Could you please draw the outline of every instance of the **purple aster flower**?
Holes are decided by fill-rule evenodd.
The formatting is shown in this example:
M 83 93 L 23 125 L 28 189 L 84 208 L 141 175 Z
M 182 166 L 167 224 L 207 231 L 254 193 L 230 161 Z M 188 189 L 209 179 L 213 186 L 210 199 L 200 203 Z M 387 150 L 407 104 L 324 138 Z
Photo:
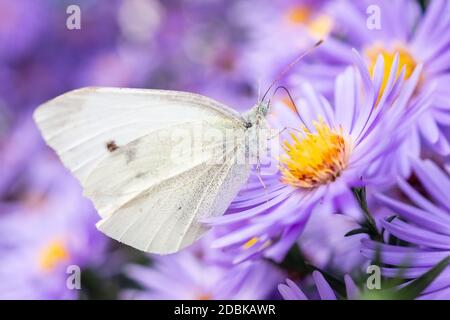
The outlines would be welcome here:
M 282 279 L 282 273 L 275 266 L 264 261 L 253 262 L 249 261 L 238 265 L 233 265 L 230 258 L 219 251 L 208 249 L 209 243 L 212 239 L 210 234 L 194 246 L 188 249 L 178 253 L 166 256 L 154 256 L 152 266 L 131 265 L 126 270 L 126 274 L 141 286 L 144 290 L 132 290 L 125 293 L 123 298 L 130 299 L 158 299 L 217 300 L 221 299 L 244 300 L 256 300 L 270 298 L 276 288 L 277 283 Z
M 250 73 L 254 75 L 255 79 L 263 81 L 263 88 L 266 81 L 271 81 L 282 69 L 286 65 L 307 48 L 318 40 L 327 36 L 333 29 L 332 17 L 327 12 L 326 8 L 329 1 L 325 0 L 316 1 L 308 0 L 292 0 L 276 1 L 247 0 L 235 2 L 232 12 L 237 24 L 241 25 L 247 33 L 248 42 L 243 59 Z
M 360 241 L 368 236 L 364 234 L 356 235 L 349 237 L 345 237 L 346 232 L 359 228 L 358 222 L 355 218 L 345 215 L 332 213 L 333 209 L 328 210 L 321 206 L 313 212 L 307 224 L 298 241 L 298 245 L 305 259 L 311 264 L 323 270 L 335 273 L 350 273 L 356 270 L 360 270 L 365 264 L 366 260 L 360 253 Z
M 60 164 L 55 155 L 44 146 L 32 121 L 26 121 L 20 126 L 16 126 L 20 134 L 13 133 L 0 145 L 2 181 L 0 192 L 0 258 L 2 262 L 0 268 L 0 299 L 55 299 L 76 298 L 79 292 L 66 287 L 68 265 L 75 265 L 81 268 L 98 265 L 102 261 L 107 239 L 95 229 L 96 214 L 91 204 L 81 197 L 81 190 L 78 184 Z
M 322 203 L 333 204 L 334 212 L 354 213 L 359 211 L 353 199 L 352 188 L 367 186 L 381 186 L 392 181 L 396 169 L 394 156 L 396 147 L 402 142 L 404 136 L 417 116 L 428 104 L 425 98 L 413 99 L 413 93 L 421 74 L 420 66 L 414 70 L 413 74 L 407 81 L 395 80 L 399 56 L 395 57 L 388 83 L 381 97 L 377 95 L 381 86 L 384 69 L 383 57 L 379 56 L 374 79 L 372 81 L 367 68 L 355 50 L 355 61 L 358 68 L 350 67 L 336 79 L 334 107 L 324 98 L 317 94 L 310 85 L 304 84 L 299 92 L 294 93 L 297 108 L 293 110 L 283 105 L 277 105 L 272 108 L 271 121 L 275 128 L 300 128 L 294 133 L 291 129 L 280 133 L 283 151 L 279 158 L 279 169 L 276 174 L 263 175 L 264 187 L 255 174 L 231 205 L 228 214 L 206 221 L 216 226 L 227 228 L 228 233 L 214 241 L 213 246 L 237 251 L 235 261 L 258 256 L 262 253 L 267 257 L 280 260 L 302 232 L 313 209 Z
M 335 32 L 333 36 L 328 37 L 321 48 L 317 50 L 318 63 L 304 64 L 299 68 L 301 71 L 292 82 L 310 80 L 328 96 L 332 95 L 335 76 L 347 66 L 352 63 L 350 53 L 352 48 L 359 50 L 369 65 L 372 76 L 378 55 L 382 54 L 385 60 L 386 65 L 391 65 L 396 53 L 400 55 L 400 62 L 397 67 L 399 74 L 401 69 L 405 67 L 405 77 L 409 78 L 418 63 L 423 65 L 419 81 L 416 85 L 416 94 L 420 94 L 424 91 L 433 90 L 433 103 L 431 108 L 422 115 L 415 128 L 411 130 L 409 141 L 400 152 L 406 155 L 402 161 L 406 161 L 408 155 L 417 158 L 422 147 L 429 147 L 441 154 L 450 154 L 449 136 L 442 133 L 442 128 L 450 125 L 450 92 L 447 83 L 450 76 L 448 65 L 450 53 L 450 33 L 448 29 L 450 22 L 450 2 L 443 0 L 430 1 L 425 13 L 422 15 L 418 2 L 409 0 L 391 1 L 382 0 L 352 1 L 343 0 L 334 2 L 330 5 L 329 11 L 332 15 L 335 23 Z M 380 26 L 368 26 L 370 18 L 368 12 L 369 8 L 379 9 Z M 384 73 L 381 91 L 383 91 L 388 80 L 388 73 Z M 409 175 L 410 168 L 405 163 L 404 168 L 404 175 Z
M 324 277 L 319 271 L 314 271 L 312 275 L 315 285 L 316 285 L 318 297 L 314 297 L 315 299 L 324 300 L 336 300 L 339 298 Z M 286 279 L 286 284 L 282 283 L 278 285 L 278 289 L 280 293 L 285 300 L 309 300 L 308 296 L 298 287 L 296 283 L 289 279 Z M 360 294 L 360 292 L 358 288 L 349 275 L 345 275 L 344 278 L 347 295 L 347 299 L 352 300 L 357 299 Z
M 382 225 L 389 234 L 402 241 L 404 245 L 383 244 L 369 240 L 363 240 L 362 254 L 369 258 L 374 258 L 378 249 L 381 253 L 381 263 L 388 265 L 381 269 L 386 277 L 395 277 L 400 275 L 404 278 L 412 280 L 423 274 L 444 258 L 450 255 L 450 206 L 447 192 L 450 188 L 450 175 L 441 169 L 434 163 L 429 160 L 414 160 L 413 165 L 413 171 L 421 185 L 409 183 L 403 179 L 399 179 L 397 185 L 402 194 L 401 198 L 396 198 L 380 194 L 375 195 L 381 204 L 391 210 L 391 214 L 399 217 L 391 221 L 383 220 Z M 450 268 L 448 267 L 423 291 L 421 298 L 426 299 L 450 299 Z

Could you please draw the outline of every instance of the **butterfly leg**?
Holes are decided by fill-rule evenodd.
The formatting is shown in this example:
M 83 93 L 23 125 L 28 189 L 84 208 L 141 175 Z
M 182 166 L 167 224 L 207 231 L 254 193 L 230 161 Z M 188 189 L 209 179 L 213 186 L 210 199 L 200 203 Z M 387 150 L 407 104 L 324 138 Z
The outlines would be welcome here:
M 256 172 L 258 179 L 262 186 L 264 190 L 264 196 L 266 199 L 266 203 L 268 203 L 268 190 L 262 178 L 261 173 L 261 168 L 259 158 L 259 156 L 257 161 L 256 168 Z
M 299 132 L 299 133 L 303 133 L 303 131 L 296 128 L 290 127 L 285 127 L 276 134 L 268 138 L 267 140 L 271 140 L 276 137 L 280 136 L 283 132 L 289 129 L 289 130 L 293 130 Z

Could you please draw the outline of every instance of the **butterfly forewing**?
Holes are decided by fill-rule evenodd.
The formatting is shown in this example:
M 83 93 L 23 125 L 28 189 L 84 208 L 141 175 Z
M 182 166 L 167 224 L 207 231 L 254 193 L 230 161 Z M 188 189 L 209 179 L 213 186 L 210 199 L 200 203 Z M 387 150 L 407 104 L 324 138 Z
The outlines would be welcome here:
M 103 88 L 87 88 L 73 91 L 56 98 L 39 107 L 35 113 L 35 119 L 46 141 L 57 153 L 66 167 L 76 176 L 103 219 L 98 224 L 98 228 L 110 236 L 144 251 L 163 253 L 173 252 L 191 243 L 205 231 L 198 218 L 222 214 L 248 176 L 249 165 L 236 161 L 240 152 L 245 149 L 243 139 L 245 124 L 239 114 L 208 98 L 194 94 L 170 91 Z

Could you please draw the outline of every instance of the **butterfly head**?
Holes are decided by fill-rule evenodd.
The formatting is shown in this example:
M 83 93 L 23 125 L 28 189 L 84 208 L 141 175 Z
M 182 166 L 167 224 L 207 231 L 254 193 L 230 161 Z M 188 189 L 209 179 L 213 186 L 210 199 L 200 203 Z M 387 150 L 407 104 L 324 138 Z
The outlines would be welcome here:
M 266 116 L 269 111 L 269 102 L 263 101 L 260 101 L 256 107 L 256 111 L 257 115 L 264 117 Z
M 266 102 L 260 102 L 254 106 L 250 110 L 243 114 L 243 116 L 245 123 L 245 127 L 248 129 L 252 128 L 252 127 L 260 125 L 263 122 L 265 122 L 265 117 L 269 111 L 269 104 Z

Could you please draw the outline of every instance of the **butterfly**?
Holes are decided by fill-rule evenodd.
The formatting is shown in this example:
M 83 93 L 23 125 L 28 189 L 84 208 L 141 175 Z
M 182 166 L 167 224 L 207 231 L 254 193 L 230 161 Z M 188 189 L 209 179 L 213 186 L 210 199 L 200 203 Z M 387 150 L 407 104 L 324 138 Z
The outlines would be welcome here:
M 250 158 L 265 148 L 269 129 L 265 117 L 268 111 L 268 104 L 261 102 L 242 115 L 220 103 L 201 95 L 184 92 L 143 89 L 89 87 L 68 92 L 38 107 L 34 114 L 34 118 L 47 144 L 56 151 L 62 162 L 80 182 L 85 196 L 91 199 L 101 218 L 96 227 L 110 237 L 140 250 L 153 253 L 166 254 L 172 253 L 192 244 L 209 229 L 199 220 L 222 215 L 248 178 L 252 165 Z
M 193 93 L 163 90 L 89 87 L 68 92 L 38 107 L 34 113 L 34 118 L 47 144 L 56 151 L 62 162 L 80 182 L 85 196 L 91 199 L 101 218 L 96 227 L 111 238 L 143 251 L 160 254 L 174 253 L 190 245 L 202 236 L 209 228 L 201 220 L 222 215 L 248 179 L 252 166 L 259 168 L 261 158 L 269 152 L 268 140 L 272 133 L 266 119 L 270 104 L 265 98 L 275 83 L 306 55 L 321 44 L 320 39 L 314 46 L 299 56 L 279 74 L 256 105 L 242 114 L 210 98 Z

